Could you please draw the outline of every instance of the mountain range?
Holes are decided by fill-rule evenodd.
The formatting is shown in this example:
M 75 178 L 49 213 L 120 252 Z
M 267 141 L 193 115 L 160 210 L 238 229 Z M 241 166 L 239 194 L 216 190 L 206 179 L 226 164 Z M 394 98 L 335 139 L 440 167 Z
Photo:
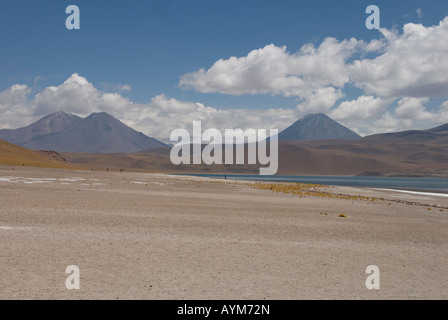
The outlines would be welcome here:
M 378 176 L 427 176 L 448 177 L 448 124 L 428 130 L 415 130 L 374 135 L 358 139 L 320 140 L 307 141 L 293 140 L 280 140 L 278 146 L 278 156 L 279 166 L 277 174 L 284 175 L 322 175 L 351 176 L 355 175 Z M 249 165 L 245 164 L 239 165 L 204 165 L 173 165 L 170 160 L 170 148 L 155 148 L 138 152 L 122 154 L 61 153 L 67 162 L 73 165 L 98 170 L 126 168 L 126 170 L 149 172 L 188 173 L 221 173 L 258 174 L 259 164 Z
M 109 114 L 104 112 L 92 114 L 85 118 L 59 111 L 44 117 L 34 123 L 22 128 L 0 130 L 0 139 L 27 148 L 35 150 L 55 150 L 59 152 L 110 153 L 127 153 L 169 146 L 153 138 L 147 136 L 127 126 Z M 279 140 L 301 140 L 306 141 L 330 139 L 358 139 L 360 136 L 322 113 L 310 114 L 300 119 L 284 130 L 279 135 Z
M 359 175 L 382 176 L 439 176 L 448 177 L 448 124 L 425 130 L 409 130 L 400 132 L 377 134 L 357 139 L 349 140 L 286 141 L 279 141 L 279 171 L 283 174 L 308 175 Z
M 46 116 L 34 123 L 26 127 L 17 129 L 6 129 L 0 130 L 0 139 L 27 148 L 35 150 L 54 150 L 60 152 L 78 152 L 99 153 L 132 152 L 160 147 L 168 147 L 164 143 L 138 132 L 124 124 L 109 114 L 104 112 L 98 113 L 93 113 L 87 117 L 83 118 L 60 111 Z
M 147 136 L 127 126 L 109 114 L 104 112 L 92 114 L 85 118 L 59 111 L 44 117 L 34 123 L 22 128 L 0 130 L 0 139 L 27 148 L 35 150 L 55 150 L 59 152 L 113 153 L 127 153 L 169 146 L 153 138 Z M 310 114 L 298 120 L 279 134 L 279 140 L 301 140 L 306 141 L 330 139 L 358 139 L 360 136 L 322 113 Z
M 279 134 L 279 167 L 278 174 L 297 175 L 340 175 L 409 176 L 435 176 L 448 177 L 448 124 L 425 130 L 411 130 L 360 137 L 355 133 L 322 114 L 305 116 Z M 195 173 L 249 173 L 258 174 L 259 165 L 173 165 L 170 160 L 170 148 L 164 144 L 126 126 L 106 113 L 95 113 L 85 118 L 59 112 L 43 118 L 31 125 L 24 128 L 12 130 L 0 130 L 0 138 L 31 149 L 40 150 L 55 150 L 60 153 L 38 153 L 51 160 L 65 159 L 67 164 L 74 167 L 91 168 L 98 170 L 124 168 L 128 170 L 150 172 Z M 3 158 L 13 151 L 19 154 L 26 154 L 31 157 L 30 149 L 15 149 L 10 145 L 0 141 L 5 147 L 2 151 Z M 22 159 L 16 157 L 15 163 L 22 164 Z M 7 164 L 13 160 L 5 162 L 0 156 L 0 163 Z

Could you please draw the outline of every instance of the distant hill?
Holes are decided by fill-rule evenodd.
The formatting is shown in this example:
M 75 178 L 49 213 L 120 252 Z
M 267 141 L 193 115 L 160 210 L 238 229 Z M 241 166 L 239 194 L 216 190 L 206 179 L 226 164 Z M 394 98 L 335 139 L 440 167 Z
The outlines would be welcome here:
M 82 118 L 62 112 L 56 112 L 45 117 L 26 127 L 12 130 L 8 129 L 0 130 L 0 139 L 34 150 L 55 150 L 61 152 L 115 153 L 125 153 L 161 147 L 167 147 L 165 144 L 153 138 L 147 136 L 127 126 L 112 116 L 104 112 L 100 113 L 93 113 L 86 118 Z
M 378 142 L 382 141 L 385 142 L 395 140 L 401 140 L 414 143 L 418 143 L 429 142 L 433 140 L 438 140 L 442 138 L 448 138 L 448 123 L 431 129 L 423 130 L 409 130 L 400 132 L 377 134 L 368 136 L 364 138 L 367 141 L 379 140 Z
M 289 174 L 309 175 L 367 175 L 390 176 L 448 176 L 448 124 L 425 130 L 410 130 L 392 133 L 377 134 L 357 139 L 351 140 L 281 141 L 279 145 L 279 171 Z
M 360 139 L 359 135 L 322 113 L 315 114 L 309 114 L 300 119 L 284 130 L 279 133 L 279 140 L 297 140 L 306 141 L 332 139 Z
M 443 132 L 448 134 L 448 123 L 431 129 L 429 129 L 425 131 L 432 132 L 436 132 L 434 133 Z
M 283 140 L 279 141 L 279 167 L 278 174 L 289 175 L 355 175 L 378 176 L 429 176 L 448 177 L 448 124 L 436 128 L 425 130 L 415 130 L 393 133 L 379 134 L 357 139 L 345 140 L 327 140 L 299 141 Z M 176 166 L 171 163 L 168 148 L 158 148 L 152 150 L 123 154 L 96 155 L 92 154 L 66 153 L 61 154 L 70 162 L 75 165 L 101 170 L 122 168 L 131 171 L 189 173 L 223 173 L 258 174 L 258 165 L 182 165 Z
M 160 143 L 150 148 L 145 147 L 147 139 L 152 139 L 129 128 L 108 114 L 96 113 L 84 119 L 62 113 L 57 113 L 44 118 L 20 132 L 13 130 L 1 130 L 15 133 L 15 139 L 31 139 L 26 145 L 50 141 L 54 144 L 39 145 L 39 149 L 52 150 L 71 149 L 59 154 L 33 151 L 14 146 L 2 141 L 0 145 L 0 164 L 29 165 L 35 162 L 60 166 L 65 164 L 56 160 L 64 157 L 71 166 L 97 170 L 118 170 L 122 168 L 127 171 L 189 173 L 242 173 L 258 174 L 258 165 L 173 165 L 170 160 L 170 148 Z M 279 167 L 278 174 L 297 175 L 358 175 L 381 176 L 431 176 L 448 177 L 448 123 L 441 126 L 425 130 L 409 130 L 401 132 L 378 134 L 356 139 L 335 139 L 336 135 L 331 135 L 331 139 L 307 140 L 279 140 Z M 333 123 L 322 114 L 307 120 L 311 128 L 319 127 L 321 122 Z M 107 151 L 118 147 L 132 140 L 133 151 L 112 153 Z M 93 150 L 71 152 L 75 148 Z M 67 144 L 71 148 L 64 148 L 63 142 Z M 102 151 L 105 154 L 95 154 Z
M 75 168 L 66 164 L 64 159 L 56 153 L 52 152 L 40 152 L 31 150 L 0 140 L 0 165 L 27 166 L 47 167 L 58 168 Z

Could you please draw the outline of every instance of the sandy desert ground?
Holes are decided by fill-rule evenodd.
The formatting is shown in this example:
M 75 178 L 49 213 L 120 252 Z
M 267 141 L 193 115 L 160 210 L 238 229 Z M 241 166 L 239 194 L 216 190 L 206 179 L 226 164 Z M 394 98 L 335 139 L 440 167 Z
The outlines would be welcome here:
M 437 206 L 448 208 L 448 198 L 340 187 L 323 188 L 334 193 L 359 194 L 390 199 L 373 201 L 292 195 L 254 188 L 244 183 L 157 174 L 86 171 L 1 166 L 0 174 L 0 299 L 396 299 L 448 299 L 448 210 Z M 77 265 L 80 270 L 80 290 L 68 290 L 65 285 L 68 265 Z M 368 276 L 365 272 L 368 265 L 377 265 L 380 271 L 380 289 L 368 290 L 364 284 Z M 413 205 L 390 201 L 399 199 L 433 205 Z

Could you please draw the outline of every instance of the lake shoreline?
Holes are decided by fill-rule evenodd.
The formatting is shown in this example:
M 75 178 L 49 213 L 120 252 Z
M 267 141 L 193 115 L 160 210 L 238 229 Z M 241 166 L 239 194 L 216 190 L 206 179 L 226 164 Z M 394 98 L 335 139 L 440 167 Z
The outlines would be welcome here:
M 240 180 L 279 183 L 306 183 L 333 186 L 339 186 L 380 189 L 397 190 L 413 192 L 448 194 L 448 179 L 437 177 L 395 177 L 351 176 L 286 176 L 280 175 L 268 176 L 252 175 L 230 174 L 172 174 L 175 176 L 191 176 L 229 180 Z

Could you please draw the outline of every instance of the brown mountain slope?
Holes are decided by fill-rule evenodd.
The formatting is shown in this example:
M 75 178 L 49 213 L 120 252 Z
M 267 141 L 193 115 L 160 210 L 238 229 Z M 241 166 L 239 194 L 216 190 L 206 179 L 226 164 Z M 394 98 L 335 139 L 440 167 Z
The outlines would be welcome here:
M 310 175 L 419 175 L 448 176 L 448 145 L 444 146 L 435 142 L 429 143 L 394 141 L 370 141 L 366 139 L 362 139 L 355 141 L 348 141 L 333 140 L 309 142 L 286 141 L 279 144 L 279 173 L 284 174 Z
M 278 174 L 287 175 L 383 175 L 408 176 L 441 176 L 448 177 L 448 135 L 441 131 L 435 134 L 427 131 L 414 131 L 394 134 L 375 135 L 355 140 L 285 141 L 279 141 L 279 165 Z M 135 171 L 185 173 L 237 173 L 258 174 L 258 165 L 182 165 L 176 166 L 171 163 L 169 156 L 170 148 L 158 148 L 160 149 L 127 154 L 91 154 L 63 153 L 70 163 L 101 170 L 122 168 L 126 170 Z
M 43 151 L 41 152 L 35 151 L 28 149 L 0 140 L 0 165 L 29 166 L 43 167 L 58 168 L 73 168 L 66 163 L 63 159 L 53 152 L 47 152 Z

